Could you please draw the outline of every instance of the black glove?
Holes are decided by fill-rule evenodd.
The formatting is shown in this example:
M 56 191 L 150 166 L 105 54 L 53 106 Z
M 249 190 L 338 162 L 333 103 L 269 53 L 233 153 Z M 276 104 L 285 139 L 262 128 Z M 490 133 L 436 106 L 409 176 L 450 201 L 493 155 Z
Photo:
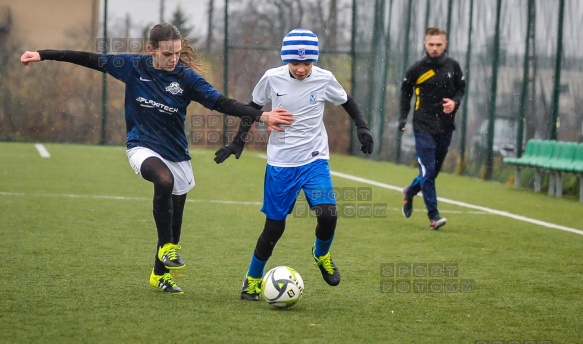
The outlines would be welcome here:
M 230 155 L 234 154 L 237 160 L 241 156 L 244 146 L 232 143 L 230 143 L 216 151 L 214 161 L 218 164 L 219 164 L 225 161 Z
M 364 153 L 366 153 L 371 154 L 373 150 L 374 145 L 373 138 L 368 127 L 358 127 L 357 130 L 357 136 L 361 144 L 361 148 L 360 150 Z

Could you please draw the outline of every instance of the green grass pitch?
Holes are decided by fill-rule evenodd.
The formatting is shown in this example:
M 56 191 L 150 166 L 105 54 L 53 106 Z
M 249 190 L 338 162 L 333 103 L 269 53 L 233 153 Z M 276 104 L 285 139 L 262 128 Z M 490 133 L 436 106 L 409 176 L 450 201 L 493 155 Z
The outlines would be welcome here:
M 354 157 L 334 155 L 330 162 L 333 171 L 366 179 L 360 182 L 334 175 L 334 184 L 341 192 L 369 190 L 370 194 L 355 203 L 346 198 L 338 202 L 340 207 L 382 205 L 386 211 L 374 214 L 340 214 L 332 254 L 343 276 L 339 287 L 326 286 L 309 253 L 314 239 L 315 217 L 298 214 L 289 217 L 286 230 L 266 268 L 284 264 L 295 268 L 305 280 L 305 293 L 300 303 L 288 310 L 276 310 L 264 302 L 244 302 L 239 299 L 241 281 L 265 219 L 260 210 L 265 162 L 258 151 L 245 151 L 240 160 L 230 159 L 220 166 L 213 163 L 213 150 L 192 149 L 196 186 L 189 194 L 184 216 L 181 254 L 187 264 L 176 281 L 186 292 L 182 295 L 165 295 L 147 283 L 154 257 L 156 232 L 151 212 L 152 185 L 133 173 L 122 147 L 46 144 L 51 158 L 41 158 L 32 143 L 0 143 L 0 343 L 243 343 L 252 342 L 341 343 L 470 343 L 504 341 L 571 343 L 583 342 L 583 235 L 494 214 L 459 203 L 440 202 L 441 216 L 449 218 L 446 227 L 431 232 L 420 196 L 415 198 L 413 218 L 404 219 L 400 212 L 402 197 L 398 190 L 383 185 L 403 187 L 417 174 L 413 168 Z M 559 199 L 499 184 L 442 173 L 437 180 L 438 196 L 448 199 L 583 231 L 583 205 L 572 199 Z M 436 271 L 456 271 L 452 274 L 439 275 Z

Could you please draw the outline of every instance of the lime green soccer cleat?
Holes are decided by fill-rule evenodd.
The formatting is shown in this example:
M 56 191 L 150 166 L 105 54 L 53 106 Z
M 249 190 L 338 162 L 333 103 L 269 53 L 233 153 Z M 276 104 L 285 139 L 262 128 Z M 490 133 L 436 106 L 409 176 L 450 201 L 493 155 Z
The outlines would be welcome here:
M 253 278 L 248 276 L 244 276 L 243 283 L 241 293 L 241 299 L 249 301 L 258 301 L 261 289 L 262 278 Z
M 158 288 L 167 293 L 176 294 L 183 294 L 184 292 L 176 283 L 170 273 L 166 273 L 162 275 L 155 275 L 153 268 L 150 277 L 150 283 L 153 287 Z
M 333 260 L 331 259 L 330 252 L 323 256 L 316 257 L 314 253 L 314 248 L 312 248 L 312 255 L 315 261 L 316 261 L 316 265 L 320 270 L 324 279 L 329 285 L 334 286 L 338 285 L 340 282 L 340 273 Z
M 181 249 L 181 246 L 170 243 L 168 243 L 158 249 L 158 253 L 157 255 L 159 260 L 164 264 L 166 268 L 172 270 L 181 269 L 185 267 L 184 261 L 183 261 L 182 257 L 178 254 L 177 250 Z

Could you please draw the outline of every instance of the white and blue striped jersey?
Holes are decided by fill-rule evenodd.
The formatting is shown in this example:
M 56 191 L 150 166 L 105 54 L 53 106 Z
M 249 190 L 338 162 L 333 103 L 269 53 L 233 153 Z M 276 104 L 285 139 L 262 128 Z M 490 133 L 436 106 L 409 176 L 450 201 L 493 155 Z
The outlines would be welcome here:
M 254 89 L 252 95 L 254 103 L 262 106 L 271 101 L 273 109 L 284 108 L 295 116 L 295 122 L 288 126 L 283 126 L 285 132 L 271 131 L 267 148 L 268 164 L 279 167 L 292 167 L 305 165 L 317 159 L 329 159 L 328 135 L 323 120 L 325 100 L 339 106 L 347 101 L 347 93 L 330 71 L 314 66 L 312 68 L 310 76 L 301 81 L 291 77 L 288 65 L 267 70 Z

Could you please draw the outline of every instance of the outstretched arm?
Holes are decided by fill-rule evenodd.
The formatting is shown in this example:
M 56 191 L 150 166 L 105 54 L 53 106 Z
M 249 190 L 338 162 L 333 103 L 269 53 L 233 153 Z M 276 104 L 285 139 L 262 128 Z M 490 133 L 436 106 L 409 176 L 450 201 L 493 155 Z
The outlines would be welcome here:
M 361 145 L 361 152 L 371 154 L 373 150 L 374 144 L 373 138 L 368 127 L 366 122 L 363 117 L 357 104 L 349 94 L 347 101 L 342 105 L 354 122 L 357 128 L 357 136 Z
M 284 109 L 279 108 L 269 112 L 263 112 L 258 109 L 246 104 L 241 103 L 236 100 L 228 98 L 224 96 L 220 96 L 218 100 L 215 103 L 213 110 L 229 115 L 237 117 L 249 117 L 256 121 L 264 122 L 275 130 L 280 131 L 285 131 L 280 125 L 292 125 L 294 118 L 291 113 Z
M 66 50 L 40 50 L 36 52 L 26 51 L 21 57 L 21 62 L 26 66 L 28 66 L 30 62 L 37 62 L 45 60 L 53 60 L 73 63 L 79 65 L 99 71 L 104 72 L 105 68 L 104 67 L 105 63 L 100 63 L 100 59 L 101 55 L 87 52 Z

